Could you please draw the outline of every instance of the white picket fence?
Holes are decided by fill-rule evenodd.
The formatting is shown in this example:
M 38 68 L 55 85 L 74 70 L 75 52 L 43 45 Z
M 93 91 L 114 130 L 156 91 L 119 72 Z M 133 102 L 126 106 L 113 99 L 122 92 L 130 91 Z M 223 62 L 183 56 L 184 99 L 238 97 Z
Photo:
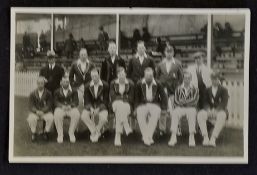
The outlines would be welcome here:
M 244 110 L 244 85 L 243 81 L 224 81 L 223 84 L 228 90 L 229 94 L 228 108 L 229 114 L 227 125 L 229 127 L 243 128 Z M 39 72 L 29 71 L 25 72 L 21 72 L 17 71 L 15 74 L 15 95 L 18 96 L 28 97 L 31 91 L 32 92 L 36 87 L 36 80 L 39 74 Z

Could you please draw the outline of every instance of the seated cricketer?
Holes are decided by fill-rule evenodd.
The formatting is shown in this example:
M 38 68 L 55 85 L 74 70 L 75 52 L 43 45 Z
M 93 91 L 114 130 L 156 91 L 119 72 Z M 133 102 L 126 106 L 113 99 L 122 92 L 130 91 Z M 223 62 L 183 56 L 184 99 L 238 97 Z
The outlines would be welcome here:
M 57 137 L 57 142 L 62 144 L 63 140 L 63 120 L 65 116 L 70 117 L 70 124 L 68 133 L 69 135 L 70 140 L 71 144 L 76 142 L 76 138 L 74 134 L 76 128 L 80 118 L 80 114 L 78 108 L 79 101 L 78 98 L 78 94 L 76 90 L 71 89 L 69 81 L 69 78 L 66 76 L 64 76 L 61 81 L 61 87 L 55 91 L 54 98 L 55 111 L 54 112 L 54 118 L 55 124 L 57 131 L 58 136 Z
M 135 95 L 135 106 L 137 118 L 140 130 L 142 134 L 142 137 L 144 144 L 149 146 L 154 143 L 153 139 L 153 135 L 159 119 L 161 115 L 162 115 L 166 114 L 167 106 L 167 97 L 162 86 L 159 82 L 155 81 L 152 68 L 149 67 L 145 69 L 144 74 L 144 78 L 137 83 Z
M 204 109 L 200 111 L 199 112 L 197 117 L 199 126 L 203 137 L 203 145 L 206 146 L 216 146 L 216 139 L 219 135 L 223 127 L 224 127 L 227 116 L 227 105 L 229 96 L 226 88 L 222 86 L 220 82 L 218 73 L 212 73 L 211 76 L 212 83 L 211 87 L 207 88 L 204 103 Z M 206 123 L 207 120 L 214 124 L 214 127 L 210 140 L 209 140 Z
M 39 76 L 37 80 L 37 89 L 33 91 L 30 95 L 29 100 L 29 107 L 30 111 L 27 120 L 28 123 L 32 133 L 31 140 L 34 141 L 36 140 L 36 132 L 37 122 L 40 118 L 41 119 L 45 121 L 45 126 L 43 136 L 45 140 L 48 140 L 48 135 L 50 131 L 53 121 L 53 115 L 51 111 L 52 107 L 52 97 L 51 92 L 44 88 L 46 80 L 43 76 Z
M 93 69 L 91 72 L 91 81 L 85 85 L 84 96 L 84 108 L 81 117 L 82 121 L 83 121 L 90 131 L 91 135 L 90 136 L 90 140 L 93 142 L 98 142 L 98 140 L 101 135 L 101 130 L 103 126 L 107 123 L 108 119 L 108 108 L 107 110 L 109 99 L 109 89 L 108 84 L 100 79 L 99 73 L 97 69 Z M 98 117 L 98 124 L 96 125 L 95 121 L 95 117 Z
M 134 85 L 132 81 L 126 78 L 126 75 L 125 70 L 122 66 L 117 69 L 117 79 L 111 82 L 110 89 L 110 97 L 111 101 L 112 109 L 115 114 L 116 121 L 115 124 L 116 124 L 115 131 L 116 131 L 114 145 L 117 146 L 121 146 L 121 135 L 123 132 L 123 127 L 127 135 L 133 131 L 129 125 L 128 118 L 132 110 L 132 106 L 134 99 Z
M 181 118 L 181 117 L 186 116 L 187 118 L 189 129 L 189 146 L 194 148 L 195 144 L 195 138 L 194 138 L 196 123 L 196 110 L 199 97 L 199 93 L 198 88 L 195 87 L 191 84 L 192 76 L 189 72 L 184 72 L 184 76 L 182 85 L 181 85 L 176 89 L 175 94 L 175 108 L 172 113 L 171 118 L 171 132 L 172 132 L 170 140 L 168 143 L 169 146 L 174 146 L 177 142 L 177 135 L 179 122 Z

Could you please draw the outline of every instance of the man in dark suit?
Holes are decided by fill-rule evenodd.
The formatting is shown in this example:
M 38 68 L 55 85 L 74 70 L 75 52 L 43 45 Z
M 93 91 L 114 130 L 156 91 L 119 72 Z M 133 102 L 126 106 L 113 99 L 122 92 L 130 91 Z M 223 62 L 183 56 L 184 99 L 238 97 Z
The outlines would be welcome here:
M 117 70 L 118 74 L 118 78 L 112 81 L 110 87 L 110 97 L 111 101 L 112 109 L 115 114 L 116 121 L 115 124 L 116 124 L 115 131 L 116 131 L 114 144 L 116 145 L 114 146 L 121 146 L 121 135 L 123 132 L 123 127 L 127 135 L 131 133 L 132 131 L 131 127 L 129 126 L 128 117 L 131 113 L 134 100 L 134 83 L 130 80 L 126 78 L 126 73 L 124 68 L 122 67 L 121 67 Z
M 109 84 L 111 83 L 111 81 L 117 78 L 117 68 L 119 67 L 123 67 L 126 71 L 126 68 L 125 61 L 120 57 L 116 54 L 117 48 L 115 42 L 111 41 L 110 43 L 109 41 L 108 53 L 109 51 L 109 56 L 102 62 L 101 69 L 101 79 L 105 81 Z
M 72 90 L 69 83 L 69 78 L 65 76 L 62 79 L 61 83 L 61 87 L 55 91 L 54 98 L 55 109 L 54 114 L 54 119 L 57 131 L 58 136 L 57 137 L 57 142 L 62 144 L 63 140 L 63 120 L 65 116 L 66 116 L 70 117 L 70 121 L 69 132 L 68 130 L 70 141 L 71 143 L 75 143 L 76 139 L 74 133 L 80 118 L 80 113 L 77 107 L 79 102 L 78 99 L 78 95 L 76 90 Z
M 142 134 L 142 137 L 144 144 L 149 146 L 154 143 L 153 138 L 152 139 L 159 117 L 160 119 L 160 115 L 164 115 L 166 113 L 167 107 L 167 97 L 161 84 L 155 80 L 153 76 L 153 71 L 151 67 L 145 69 L 144 74 L 145 74 L 143 79 L 137 83 L 135 94 L 135 106 L 137 118 L 140 130 Z
M 80 109 L 83 105 L 84 95 L 84 85 L 90 81 L 91 79 L 91 78 L 90 74 L 91 70 L 95 68 L 94 64 L 89 61 L 88 56 L 87 50 L 84 48 L 83 47 L 80 51 L 79 55 L 79 59 L 76 61 L 71 65 L 71 69 L 69 74 L 69 78 L 71 86 L 73 89 L 77 90 L 79 99 L 79 105 Z
M 207 88 L 205 96 L 204 105 L 204 109 L 200 110 L 197 117 L 199 126 L 203 137 L 203 145 L 206 146 L 211 146 L 215 147 L 216 145 L 216 139 L 219 135 L 223 127 L 224 127 L 227 116 L 227 105 L 229 96 L 228 93 L 227 89 L 220 84 L 219 75 L 218 73 L 212 73 L 211 75 L 211 79 L 212 83 L 211 87 Z M 209 140 L 207 128 L 206 123 L 207 120 L 214 124 L 214 127 L 210 140 Z
M 45 126 L 43 135 L 46 140 L 48 139 L 48 134 L 50 131 L 53 121 L 53 115 L 51 111 L 52 109 L 52 97 L 51 92 L 44 88 L 45 82 L 46 81 L 44 77 L 40 76 L 37 80 L 37 89 L 32 92 L 29 97 L 29 109 L 30 111 L 27 120 L 28 123 L 32 133 L 31 140 L 34 141 L 36 140 L 36 132 L 37 122 L 40 118 L 41 119 L 45 121 Z
M 98 142 L 98 140 L 101 135 L 101 130 L 103 126 L 107 123 L 108 119 L 108 109 L 107 109 L 109 102 L 109 89 L 108 84 L 104 81 L 101 80 L 97 69 L 93 69 L 91 72 L 91 76 L 92 80 L 88 83 L 85 85 L 84 98 L 84 109 L 81 116 L 81 119 L 86 125 L 90 131 L 91 135 L 90 136 L 90 140 L 93 142 Z M 94 118 L 98 116 L 98 123 L 96 126 Z
M 176 88 L 182 83 L 183 79 L 183 74 L 182 65 L 180 61 L 175 58 L 174 57 L 174 47 L 169 45 L 167 45 L 165 49 L 165 58 L 161 61 L 157 67 L 156 73 L 156 77 L 162 85 L 168 97 L 168 109 L 171 116 L 174 106 L 174 96 Z M 166 116 L 161 116 L 160 120 L 159 121 L 159 127 L 161 131 L 161 132 L 165 132 L 166 128 Z
M 128 70 L 127 71 L 128 78 L 130 78 L 135 84 L 141 79 L 144 77 L 144 72 L 145 68 L 150 67 L 151 67 L 154 72 L 155 72 L 155 68 L 154 61 L 145 53 L 146 49 L 143 41 L 139 41 L 137 44 L 137 51 L 136 56 L 129 60 Z
M 41 69 L 39 75 L 45 77 L 45 78 L 47 81 L 45 85 L 46 89 L 47 89 L 54 95 L 55 90 L 59 88 L 60 87 L 60 83 L 61 79 L 64 75 L 64 73 L 65 73 L 63 68 L 55 63 L 55 52 L 53 51 L 48 51 L 47 53 L 48 63 L 46 66 Z

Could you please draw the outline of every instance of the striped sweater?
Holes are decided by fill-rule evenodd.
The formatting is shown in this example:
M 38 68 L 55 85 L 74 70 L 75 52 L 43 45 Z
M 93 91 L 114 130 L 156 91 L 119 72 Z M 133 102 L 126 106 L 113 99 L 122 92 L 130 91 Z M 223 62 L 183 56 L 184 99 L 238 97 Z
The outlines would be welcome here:
M 183 84 L 176 89 L 175 94 L 175 104 L 176 106 L 185 107 L 196 107 L 199 99 L 199 92 L 198 88 L 197 88 L 192 85 L 187 89 L 185 88 Z

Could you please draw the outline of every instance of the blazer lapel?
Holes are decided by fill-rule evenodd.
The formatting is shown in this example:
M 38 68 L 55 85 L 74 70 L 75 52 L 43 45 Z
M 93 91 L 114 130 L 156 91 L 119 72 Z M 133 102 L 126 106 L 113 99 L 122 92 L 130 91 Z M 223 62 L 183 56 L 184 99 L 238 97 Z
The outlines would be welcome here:
M 157 91 L 157 85 L 153 84 L 152 87 L 152 98 L 154 99 L 156 95 Z
M 141 88 L 144 99 L 146 99 L 146 84 L 143 84 L 142 82 L 141 87 Z
M 126 82 L 125 87 L 125 92 L 128 93 L 130 87 L 128 82 L 127 84 Z
M 78 71 L 83 79 L 84 79 L 84 75 L 82 71 L 81 66 L 82 65 L 78 64 L 76 66 L 77 71 Z
M 170 73 L 167 71 L 166 63 L 164 61 L 161 65 L 161 69 L 165 70 L 163 72 L 166 74 Z
M 95 98 L 96 98 L 95 95 L 94 90 L 94 86 L 90 86 L 89 89 L 91 93 L 91 95 Z
M 115 83 L 114 84 L 114 89 L 117 94 L 119 91 L 119 84 Z
M 103 89 L 103 85 L 99 85 L 98 88 L 98 90 L 96 98 L 98 98 L 101 93 L 102 93 Z

